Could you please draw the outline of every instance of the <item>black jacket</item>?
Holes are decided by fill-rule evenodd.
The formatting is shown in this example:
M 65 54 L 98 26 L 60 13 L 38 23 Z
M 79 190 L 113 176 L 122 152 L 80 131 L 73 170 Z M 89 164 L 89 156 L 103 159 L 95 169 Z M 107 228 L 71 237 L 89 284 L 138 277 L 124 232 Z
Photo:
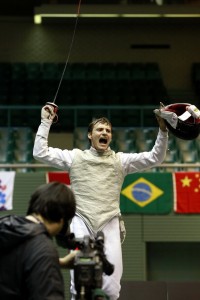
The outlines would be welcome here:
M 63 278 L 59 267 L 58 254 L 46 229 L 43 224 L 36 224 L 28 220 L 24 217 L 12 216 L 0 217 L 0 300 L 64 300 L 64 287 Z

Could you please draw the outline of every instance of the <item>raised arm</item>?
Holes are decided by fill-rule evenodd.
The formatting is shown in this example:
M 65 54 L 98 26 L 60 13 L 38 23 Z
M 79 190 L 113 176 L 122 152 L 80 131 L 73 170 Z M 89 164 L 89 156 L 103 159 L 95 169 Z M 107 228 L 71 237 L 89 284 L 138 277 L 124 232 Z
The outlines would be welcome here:
M 35 159 L 50 166 L 60 169 L 65 170 L 69 170 L 70 167 L 73 159 L 74 154 L 74 150 L 64 150 L 57 148 L 49 147 L 48 144 L 48 138 L 51 125 L 55 116 L 55 113 L 52 107 L 48 105 L 47 105 L 42 108 L 41 113 L 41 123 L 36 134 L 33 150 L 33 155 Z
M 161 117 L 157 116 L 156 116 L 158 123 L 159 127 L 159 131 L 154 145 L 151 151 L 138 153 L 123 153 L 121 154 L 122 164 L 124 168 L 125 174 L 128 174 L 143 171 L 156 166 L 160 165 L 163 161 L 166 155 L 166 153 L 168 146 L 168 131 L 165 122 Z

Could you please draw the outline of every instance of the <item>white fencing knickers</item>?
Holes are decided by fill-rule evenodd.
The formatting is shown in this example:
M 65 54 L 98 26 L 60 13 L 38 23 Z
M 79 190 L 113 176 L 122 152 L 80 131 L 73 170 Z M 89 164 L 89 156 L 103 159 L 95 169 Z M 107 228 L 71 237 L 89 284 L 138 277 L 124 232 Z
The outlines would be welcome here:
M 122 253 L 120 236 L 119 223 L 119 216 L 115 217 L 101 230 L 104 234 L 104 251 L 106 258 L 110 263 L 114 265 L 114 270 L 113 274 L 109 276 L 104 274 L 103 275 L 103 282 L 102 289 L 106 294 L 110 300 L 118 300 L 121 287 L 120 282 L 122 275 L 123 270 L 122 257 Z M 88 235 L 94 240 L 94 235 L 87 227 L 81 218 L 77 216 L 75 216 L 72 221 L 70 228 L 71 232 L 74 233 L 76 238 L 83 238 L 83 236 Z M 70 290 L 72 295 L 72 300 L 74 300 L 76 293 L 74 283 L 74 271 L 72 270 L 70 271 L 71 277 L 71 286 Z

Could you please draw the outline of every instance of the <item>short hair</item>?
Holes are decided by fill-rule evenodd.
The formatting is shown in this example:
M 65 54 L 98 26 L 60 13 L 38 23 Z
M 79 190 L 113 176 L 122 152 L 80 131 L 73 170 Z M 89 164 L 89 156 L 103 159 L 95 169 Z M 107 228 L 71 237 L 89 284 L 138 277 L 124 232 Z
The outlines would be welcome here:
M 62 218 L 67 221 L 73 218 L 75 214 L 76 207 L 76 203 L 74 194 L 71 189 L 64 184 L 59 182 L 52 182 L 50 183 L 44 184 L 38 187 L 35 191 L 31 196 L 27 212 L 27 215 L 35 213 L 39 214 L 47 220 L 51 222 L 59 222 Z
M 112 125 L 110 121 L 105 117 L 101 117 L 101 118 L 96 119 L 91 122 L 88 127 L 88 133 L 91 133 L 93 130 L 94 126 L 98 123 L 106 124 L 110 126 L 111 128 L 111 132 L 112 130 Z

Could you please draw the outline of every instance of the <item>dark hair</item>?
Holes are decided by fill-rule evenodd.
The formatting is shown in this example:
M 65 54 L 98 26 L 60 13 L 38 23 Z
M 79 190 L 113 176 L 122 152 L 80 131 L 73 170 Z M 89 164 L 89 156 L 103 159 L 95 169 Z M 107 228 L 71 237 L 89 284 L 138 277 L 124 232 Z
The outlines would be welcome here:
M 75 213 L 76 207 L 75 197 L 71 189 L 64 184 L 59 182 L 51 182 L 51 183 L 40 185 L 31 196 L 27 212 L 27 215 L 35 213 L 39 214 L 47 220 L 54 222 L 58 222 L 62 218 L 67 221 L 74 217 Z
M 88 127 L 88 133 L 91 133 L 94 127 L 97 123 L 108 124 L 111 128 L 112 131 L 112 125 L 110 121 L 105 117 L 101 117 L 101 118 L 96 119 L 91 122 Z

